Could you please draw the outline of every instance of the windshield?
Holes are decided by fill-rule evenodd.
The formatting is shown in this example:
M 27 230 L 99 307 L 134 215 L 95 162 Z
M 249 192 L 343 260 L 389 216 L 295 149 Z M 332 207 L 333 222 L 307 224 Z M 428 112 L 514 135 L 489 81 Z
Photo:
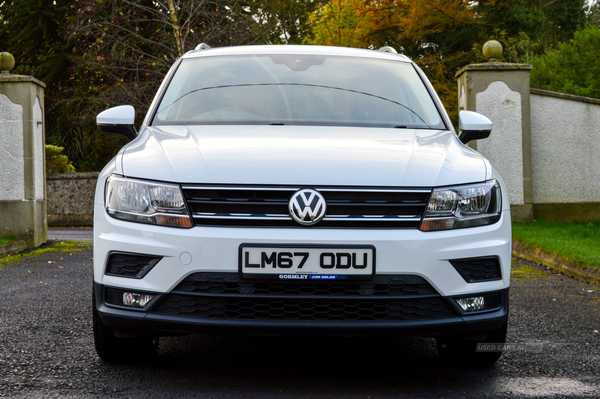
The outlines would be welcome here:
M 444 129 L 444 125 L 431 97 L 415 69 L 410 63 L 360 58 L 301 55 L 263 55 L 259 56 L 231 56 L 205 57 L 183 60 L 171 81 L 158 107 L 153 119 L 152 125 L 245 124 L 322 125 L 426 128 Z

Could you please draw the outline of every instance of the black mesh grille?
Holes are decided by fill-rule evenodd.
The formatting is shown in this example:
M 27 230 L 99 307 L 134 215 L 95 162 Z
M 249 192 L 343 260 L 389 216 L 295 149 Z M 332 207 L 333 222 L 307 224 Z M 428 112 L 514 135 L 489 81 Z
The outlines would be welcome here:
M 271 295 L 317 295 L 340 296 L 357 295 L 368 296 L 375 295 L 398 296 L 429 295 L 437 295 L 437 293 L 429 283 L 421 277 L 408 275 L 377 275 L 372 281 L 359 283 L 332 281 L 326 283 L 320 282 L 312 283 L 276 280 L 263 281 L 249 280 L 244 280 L 236 273 L 197 273 L 189 276 L 177 286 L 176 291 L 188 293 L 219 294 L 248 294 Z
M 371 282 L 360 283 L 336 282 L 301 283 L 284 281 L 250 281 L 241 279 L 238 274 L 216 273 L 198 273 L 188 277 L 158 303 L 152 312 L 162 314 L 210 319 L 257 320 L 352 321 L 393 321 L 448 318 L 457 316 L 455 312 L 441 296 L 423 278 L 416 276 L 378 276 Z
M 497 257 L 484 257 L 480 258 L 475 258 L 452 260 L 450 262 L 466 281 L 470 283 L 475 282 L 498 280 L 502 279 L 500 265 Z
M 140 279 L 146 275 L 163 257 L 142 255 L 129 253 L 114 252 L 109 255 L 106 267 L 106 274 L 114 276 Z
M 289 216 L 288 203 L 290 198 L 300 187 L 212 186 L 184 185 L 183 190 L 188 204 L 192 212 L 196 225 L 274 226 L 289 227 L 299 227 Z M 326 217 L 314 227 L 376 227 L 417 228 L 419 224 L 431 190 L 425 189 L 378 189 L 314 187 L 324 196 L 327 204 Z

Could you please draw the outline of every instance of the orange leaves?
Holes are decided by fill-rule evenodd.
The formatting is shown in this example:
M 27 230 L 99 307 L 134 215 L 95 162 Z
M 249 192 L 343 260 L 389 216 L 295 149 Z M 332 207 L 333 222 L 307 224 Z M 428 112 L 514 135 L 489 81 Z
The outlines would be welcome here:
M 352 47 L 367 47 L 369 46 L 365 39 L 371 29 L 369 21 L 369 16 L 365 13 L 360 0 L 332 0 L 327 4 L 314 12 L 309 17 L 309 23 L 312 28 L 312 36 L 304 40 L 310 44 Z
M 476 12 L 472 2 L 461 0 L 436 0 L 414 1 L 407 2 L 410 6 L 407 14 L 403 22 L 406 34 L 414 40 L 419 40 L 425 37 L 436 35 L 452 30 L 460 29 L 462 26 L 476 23 Z
M 430 42 L 432 37 L 463 29 L 468 25 L 478 24 L 479 18 L 476 12 L 474 2 L 462 0 L 366 0 L 362 4 L 364 14 L 368 15 L 371 26 L 372 37 L 376 37 L 379 32 L 393 32 L 397 34 L 397 41 L 410 40 L 414 42 Z

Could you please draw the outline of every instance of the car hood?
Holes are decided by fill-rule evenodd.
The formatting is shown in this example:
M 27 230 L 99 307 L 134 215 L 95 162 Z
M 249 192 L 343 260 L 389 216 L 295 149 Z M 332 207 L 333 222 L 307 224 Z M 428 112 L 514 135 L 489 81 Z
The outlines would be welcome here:
M 122 170 L 125 176 L 180 183 L 295 185 L 310 186 L 325 185 L 354 186 L 432 187 L 481 181 L 486 179 L 486 161 L 481 155 L 460 143 L 453 132 L 436 130 L 340 127 L 288 126 L 201 126 L 146 127 L 139 136 L 120 153 Z

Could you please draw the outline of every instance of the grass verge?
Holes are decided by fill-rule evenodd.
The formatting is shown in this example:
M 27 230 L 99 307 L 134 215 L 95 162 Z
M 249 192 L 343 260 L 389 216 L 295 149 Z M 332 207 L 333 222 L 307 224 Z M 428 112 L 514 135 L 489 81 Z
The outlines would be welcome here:
M 576 264 L 581 265 L 590 266 L 600 269 L 600 222 L 588 223 L 561 223 L 542 221 L 535 221 L 531 224 L 515 223 L 512 224 L 512 230 L 513 238 L 530 247 L 539 248 L 545 252 L 561 256 L 566 258 Z
M 511 279 L 516 280 L 526 280 L 539 277 L 546 275 L 545 272 L 524 262 L 519 262 L 513 257 L 511 268 Z
M 0 245 L 7 244 L 9 243 L 18 241 L 19 239 L 16 235 L 10 234 L 8 235 L 7 235 L 0 237 Z
M 20 260 L 24 257 L 39 255 L 44 253 L 53 252 L 78 252 L 90 247 L 91 243 L 90 242 L 68 241 L 62 242 L 57 242 L 51 245 L 44 245 L 35 249 L 21 253 L 21 254 L 0 258 L 0 265 Z

